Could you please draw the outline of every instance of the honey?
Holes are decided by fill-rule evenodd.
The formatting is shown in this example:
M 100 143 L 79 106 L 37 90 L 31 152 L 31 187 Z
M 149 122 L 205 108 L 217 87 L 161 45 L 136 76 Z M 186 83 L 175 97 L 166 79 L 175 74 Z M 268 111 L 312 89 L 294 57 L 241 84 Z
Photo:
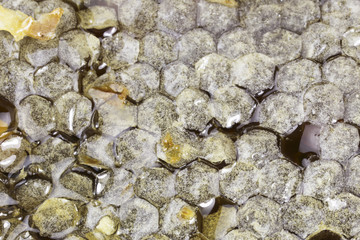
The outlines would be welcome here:
M 174 143 L 171 135 L 169 134 L 171 133 L 166 133 L 166 134 L 162 140 L 161 142 L 162 148 L 162 149 L 166 155 L 166 161 L 171 164 L 174 164 L 180 161 L 181 159 L 181 150 L 180 145 Z
M 123 103 L 126 103 L 126 99 L 129 94 L 129 90 L 124 86 L 120 84 L 111 82 L 103 85 L 94 87 L 97 90 L 99 90 L 103 92 L 114 93 L 116 93 L 117 94 L 119 99 L 123 101 Z
M 58 8 L 49 13 L 43 14 L 37 21 L 32 17 L 25 14 L 19 11 L 15 11 L 10 9 L 5 8 L 0 5 L 0 30 L 4 30 L 11 33 L 15 39 L 15 41 L 19 41 L 27 36 L 37 39 L 44 40 L 49 40 L 55 38 L 55 31 L 57 26 L 64 11 L 62 8 Z
M 179 219 L 186 220 L 188 221 L 193 219 L 195 217 L 196 213 L 190 208 L 186 206 L 182 207 L 177 216 L 178 216 Z

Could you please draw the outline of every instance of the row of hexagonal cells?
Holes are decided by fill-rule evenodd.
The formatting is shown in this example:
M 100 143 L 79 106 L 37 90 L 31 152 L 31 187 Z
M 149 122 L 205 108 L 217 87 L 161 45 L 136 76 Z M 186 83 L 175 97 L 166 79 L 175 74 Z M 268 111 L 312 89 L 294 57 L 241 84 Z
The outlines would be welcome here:
M 211 99 L 206 93 L 194 88 L 185 89 L 178 94 L 174 102 L 169 98 L 155 92 L 159 85 L 159 79 L 155 70 L 148 65 L 136 64 L 117 75 L 113 72 L 107 73 L 98 78 L 90 74 L 84 81 L 93 81 L 85 88 L 85 97 L 76 92 L 67 92 L 73 85 L 77 86 L 77 75 L 65 66 L 57 63 L 52 63 L 37 71 L 35 77 L 36 93 L 43 96 L 33 95 L 27 96 L 20 102 L 13 98 L 21 99 L 28 94 L 27 89 L 33 87 L 20 80 L 31 82 L 31 70 L 24 62 L 11 61 L 1 67 L 11 76 L 17 77 L 5 79 L 9 86 L 4 95 L 14 102 L 18 109 L 19 126 L 32 140 L 38 140 L 46 136 L 55 129 L 64 133 L 80 137 L 82 132 L 91 125 L 94 109 L 98 111 L 96 125 L 103 133 L 116 136 L 129 127 L 138 127 L 158 134 L 177 120 L 187 129 L 199 131 L 203 131 L 213 117 L 223 127 L 229 128 L 238 123 L 260 122 L 262 126 L 270 128 L 281 134 L 289 133 L 301 123 L 307 121 L 317 124 L 333 123 L 340 119 L 356 124 L 360 124 L 359 107 L 360 96 L 352 79 L 360 79 L 360 71 L 356 63 L 351 58 L 339 57 L 323 65 L 325 80 L 342 80 L 340 89 L 331 83 L 322 82 L 320 67 L 307 59 L 291 62 L 280 69 L 276 78 L 278 93 L 271 94 L 261 102 L 255 111 L 256 101 L 246 90 L 228 84 L 220 88 L 215 85 L 216 73 L 229 74 L 225 69 L 217 69 L 217 64 L 213 64 L 217 56 L 212 54 L 201 59 L 201 68 L 196 72 L 202 84 L 214 85 L 215 91 L 202 87 L 211 93 Z M 255 93 L 264 88 L 261 82 L 264 78 L 260 73 L 269 71 L 269 88 L 273 85 L 273 72 L 274 66 L 264 69 L 263 59 L 256 54 L 250 54 L 233 62 L 235 72 L 247 66 L 249 70 L 248 78 L 253 80 L 246 85 L 250 92 L 253 86 Z M 170 66 L 163 74 L 164 80 L 175 81 L 181 79 L 180 83 L 186 85 L 184 81 L 189 69 L 181 63 Z M 125 100 L 127 96 L 136 101 L 142 101 L 147 95 L 149 98 L 137 105 Z M 152 94 L 145 84 L 150 84 L 156 86 Z M 129 79 L 128 84 L 122 85 L 117 79 Z M 57 75 L 59 81 L 49 81 L 52 77 Z M 94 101 L 95 109 L 92 103 L 87 97 Z M 54 103 L 46 98 L 55 99 Z M 347 82 L 355 87 L 348 87 Z M 343 101 L 343 93 L 347 97 Z M 243 76 L 238 73 L 233 76 Z M 256 85 L 262 86 L 256 90 Z
M 225 239 L 228 233 L 228 239 L 267 237 L 280 235 L 284 238 L 304 238 L 323 229 L 330 229 L 349 238 L 359 232 L 360 207 L 359 168 L 359 156 L 349 158 L 356 153 L 359 141 L 357 130 L 349 125 L 339 123 L 333 126 L 327 126 L 320 132 L 320 146 L 323 159 L 309 164 L 304 171 L 283 157 L 278 146 L 277 136 L 266 130 L 256 129 L 246 132 L 234 143 L 225 135 L 218 133 L 200 139 L 178 126 L 161 139 L 148 131 L 137 129 L 126 131 L 115 140 L 98 135 L 92 136 L 77 148 L 76 144 L 65 141 L 57 137 L 51 137 L 31 150 L 30 144 L 20 135 L 12 135 L 1 143 L 2 161 L 1 171 L 10 173 L 10 183 L 2 174 L 1 193 L 1 203 L 13 207 L 12 211 L 2 210 L 14 218 L 33 213 L 29 224 L 39 229 L 42 236 L 63 236 L 77 229 L 88 236 L 120 234 L 135 239 L 139 239 L 158 230 L 172 239 L 182 239 L 199 231 L 210 238 Z M 220 206 L 219 210 L 210 212 L 215 198 L 221 196 L 233 201 Z M 158 164 L 158 158 L 175 167 L 189 163 L 185 169 L 168 169 Z M 200 209 L 204 217 L 202 224 L 196 213 Z M 215 166 L 224 162 L 229 165 L 218 170 Z M 8 226 L 16 226 L 19 222 L 10 222 Z M 25 225 L 14 233 L 27 229 Z M 30 152 L 30 160 L 25 156 Z M 191 162 L 199 157 L 203 159 Z

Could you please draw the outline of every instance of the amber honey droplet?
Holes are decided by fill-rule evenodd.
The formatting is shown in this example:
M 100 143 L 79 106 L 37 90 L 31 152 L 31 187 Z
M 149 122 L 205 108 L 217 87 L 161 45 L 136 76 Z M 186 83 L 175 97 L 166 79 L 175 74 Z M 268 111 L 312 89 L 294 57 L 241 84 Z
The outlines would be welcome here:
M 192 220 L 195 216 L 196 215 L 195 211 L 194 211 L 189 207 L 185 206 L 183 207 L 182 207 L 178 214 L 178 218 L 182 220 L 188 220 L 186 221 Z
M 166 155 L 166 161 L 171 164 L 173 164 L 179 162 L 181 159 L 181 150 L 180 145 L 176 144 L 174 144 L 172 137 L 170 134 L 171 133 L 166 133 L 166 134 L 162 140 L 161 143 L 163 150 Z

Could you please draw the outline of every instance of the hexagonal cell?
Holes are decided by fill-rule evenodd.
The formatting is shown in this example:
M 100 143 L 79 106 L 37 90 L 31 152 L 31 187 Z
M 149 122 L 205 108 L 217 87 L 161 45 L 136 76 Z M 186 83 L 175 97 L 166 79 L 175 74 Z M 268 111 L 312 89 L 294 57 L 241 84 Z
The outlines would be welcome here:
M 219 178 L 217 170 L 203 163 L 199 162 L 195 162 L 191 164 L 191 165 L 184 169 L 179 171 L 176 175 L 176 182 L 175 186 L 177 194 L 177 196 L 190 203 L 194 205 L 197 205 L 201 203 L 206 202 L 215 197 L 219 196 Z
M 196 27 L 196 2 L 191 0 L 162 0 L 159 5 L 158 18 L 157 17 L 158 28 L 164 31 L 168 31 L 177 33 L 182 34 Z
M 60 0 L 44 0 L 46 1 L 39 2 L 38 6 L 35 10 L 35 18 L 38 19 L 42 14 L 51 12 L 55 9 L 61 7 L 64 11 L 64 12 L 58 25 L 56 29 L 56 35 L 59 36 L 63 33 L 67 31 L 76 27 L 77 23 L 77 19 L 75 11 L 73 7 L 66 3 Z
M 247 163 L 237 162 L 220 170 L 219 175 L 220 173 L 220 192 L 226 197 L 240 205 L 244 203 L 251 197 L 258 193 L 258 187 L 257 182 L 255 177 L 258 173 L 258 169 L 254 165 Z
M 282 92 L 286 92 L 298 95 L 300 95 L 311 85 L 322 81 L 322 77 L 321 72 L 320 65 L 312 61 L 305 59 L 299 59 L 301 60 L 296 60 L 288 63 L 280 67 L 279 71 L 277 72 L 275 82 L 276 80 L 278 90 Z
M 52 183 L 46 180 L 40 179 L 29 179 L 16 187 L 15 191 L 16 199 L 19 203 L 26 211 L 30 212 L 33 210 L 44 201 L 46 200 L 50 193 L 52 189 Z
M 255 165 L 259 168 L 264 167 L 262 166 L 268 165 L 269 162 L 282 156 L 278 143 L 277 136 L 271 132 L 264 130 L 257 129 L 244 133 L 235 143 L 237 151 L 237 160 L 240 162 L 248 162 Z
M 236 161 L 236 149 L 234 144 L 232 140 L 224 134 L 218 132 L 207 137 L 203 140 L 204 145 L 202 151 L 202 158 L 211 163 L 211 164 L 218 165 L 223 163 L 228 164 L 232 163 Z
M 306 29 L 308 25 L 320 19 L 321 14 L 319 5 L 316 1 L 308 0 L 291 0 L 285 2 L 281 13 L 282 17 L 281 21 L 281 25 L 283 28 L 291 31 L 300 34 Z
M 298 195 L 285 205 L 285 211 L 283 216 L 284 228 L 289 231 L 294 233 L 302 238 L 306 238 L 308 236 L 312 233 L 320 229 L 322 223 L 325 219 L 325 210 L 322 202 L 311 197 L 307 196 Z
M 129 91 L 129 97 L 135 101 L 139 102 L 148 97 L 157 90 L 159 89 L 160 82 L 159 77 L 159 72 L 154 68 L 147 64 L 137 63 L 123 70 L 118 70 L 116 73 L 118 81 L 124 84 Z
M 197 231 L 197 217 L 196 215 L 197 209 L 188 204 L 180 199 L 176 198 L 160 209 L 161 218 L 160 222 L 161 226 L 161 232 L 166 235 L 172 239 L 176 240 L 180 240 L 184 239 L 184 236 L 190 236 Z
M 259 93 L 264 90 L 272 88 L 274 85 L 274 79 L 275 64 L 273 60 L 265 55 L 258 53 L 252 53 L 240 57 L 235 60 L 232 64 L 230 72 L 230 79 L 232 83 L 242 87 L 246 88 L 253 94 Z
M 224 87 L 230 85 L 229 78 L 230 60 L 222 56 L 215 53 L 212 53 L 200 59 L 195 65 L 196 76 L 200 79 L 200 89 L 204 90 L 213 95 L 215 91 L 219 88 Z
M 133 187 L 135 182 L 135 178 L 133 174 L 130 172 L 121 168 L 114 168 L 114 175 L 112 179 L 111 178 L 111 182 L 110 186 L 106 190 L 104 194 L 99 200 L 103 203 L 107 205 L 111 205 L 118 206 L 122 205 L 134 196 L 134 191 Z
M 301 36 L 302 40 L 302 57 L 310 59 L 321 62 L 341 52 L 340 41 L 341 37 L 337 29 L 325 24 L 318 22 L 320 23 L 315 23 L 311 25 L 305 30 Z
M 335 28 L 342 33 L 343 33 L 350 27 L 359 25 L 360 21 L 357 17 L 360 13 L 356 0 L 345 0 L 340 2 L 335 0 L 331 0 L 324 2 L 321 7 L 322 13 L 322 21 L 327 24 Z
M 177 96 L 176 101 L 176 111 L 179 116 L 179 120 L 186 129 L 190 129 L 200 131 L 204 130 L 207 124 L 211 119 L 210 112 L 208 108 L 209 101 L 209 97 L 203 92 L 197 89 L 188 88 L 184 90 Z
M 281 228 L 281 224 L 280 205 L 277 203 L 271 200 L 261 196 L 257 196 L 250 199 L 242 206 L 238 209 L 237 215 L 239 223 L 239 228 L 243 230 L 249 230 L 256 233 L 263 238 L 274 233 L 279 231 Z
M 166 203 L 170 202 L 171 198 L 176 195 L 175 188 L 175 177 L 172 172 L 164 168 L 149 168 L 144 170 L 139 176 L 136 180 L 134 187 L 134 191 L 136 195 L 142 198 L 147 200 L 155 206 L 157 207 L 161 207 Z
M 109 94 L 111 95 L 104 94 L 110 98 L 97 108 L 99 115 L 99 130 L 104 134 L 109 135 L 113 137 L 117 136 L 125 130 L 131 127 L 135 127 L 137 124 L 137 106 L 129 102 L 125 101 L 121 95 L 115 93 Z
M 109 72 L 105 73 L 98 77 L 95 70 L 88 70 L 80 81 L 82 87 L 82 91 L 85 96 L 94 101 L 95 108 L 99 106 L 108 100 L 115 93 L 120 94 L 124 92 L 123 96 L 129 93 L 124 94 L 126 91 L 124 86 L 116 81 L 115 71 L 110 70 Z
M 281 13 L 282 7 L 277 4 L 271 4 L 277 1 L 269 1 L 268 0 L 269 4 L 263 3 L 260 1 L 253 1 L 259 3 L 257 7 L 253 7 L 248 10 L 244 15 L 245 16 L 244 22 L 247 28 L 254 32 L 263 33 L 271 31 L 281 26 Z M 241 16 L 241 11 L 240 14 Z
M 37 7 L 38 7 L 38 3 L 36 1 L 32 0 L 20 0 L 16 1 L 8 0 L 2 0 L 1 4 L 2 4 L 3 7 L 8 8 L 14 10 L 18 10 L 28 15 L 33 16 L 34 16 L 34 12 Z
M 301 54 L 302 44 L 300 36 L 301 35 L 279 28 L 272 31 L 265 33 L 261 38 L 259 43 L 257 47 L 258 52 L 262 53 L 272 58 L 275 64 L 278 65 L 286 63 L 300 57 Z
M 72 30 L 65 33 L 60 36 L 59 47 L 59 55 L 60 60 L 70 66 L 72 69 L 77 70 L 82 67 L 86 65 L 92 65 L 98 58 L 100 54 L 100 40 L 93 35 L 87 32 L 82 31 L 78 29 Z
M 334 125 L 329 125 L 322 127 L 320 134 L 320 139 L 319 144 L 321 157 L 326 160 L 334 160 L 339 162 L 345 165 L 349 157 L 350 157 L 357 152 L 359 144 L 359 134 L 358 129 L 351 125 L 342 123 L 338 123 Z
M 342 166 L 338 162 L 334 161 L 321 160 L 311 163 L 306 169 L 304 173 L 304 177 L 302 187 L 303 195 L 311 196 L 320 199 L 332 198 L 338 193 L 342 192 L 344 185 L 344 172 Z
M 157 69 L 161 69 L 165 65 L 176 60 L 177 58 L 176 39 L 171 35 L 167 33 L 159 31 L 155 31 L 146 35 L 141 41 L 140 55 L 139 59 L 157 68 Z
M 108 7 L 94 5 L 96 6 L 91 6 L 83 10 L 81 10 L 77 12 L 77 16 L 79 17 L 79 26 L 84 29 L 103 29 L 111 27 L 116 27 L 118 26 L 117 15 L 115 9 Z
M 235 86 L 225 86 L 227 87 L 220 88 L 215 91 L 209 106 L 212 117 L 213 117 L 219 122 L 221 126 L 226 128 L 230 128 L 236 124 L 249 122 L 256 105 L 256 104 L 251 95 L 244 90 Z
M 133 198 L 122 205 L 118 213 L 120 220 L 120 224 L 119 233 L 124 234 L 131 236 L 131 239 L 140 239 L 148 234 L 154 233 L 158 231 L 159 225 L 159 213 L 156 207 L 155 207 L 146 201 L 142 199 L 138 198 Z
M 176 97 L 186 88 L 192 87 L 195 88 L 199 88 L 200 79 L 195 76 L 195 72 L 193 68 L 188 66 L 178 60 L 177 62 L 172 63 L 163 68 L 161 76 L 162 80 L 162 84 L 161 88 L 168 94 L 172 97 Z
M 358 62 L 360 62 L 360 46 L 356 43 L 359 41 L 360 35 L 360 28 L 356 27 L 355 28 L 351 28 L 346 32 L 343 35 L 342 42 L 341 40 L 342 45 L 342 49 L 345 54 L 353 58 Z
M 181 167 L 189 163 L 194 160 L 201 155 L 202 145 L 199 139 L 194 135 L 188 132 L 182 128 L 180 124 L 176 122 L 176 123 L 164 133 L 162 133 L 161 140 L 157 143 L 156 149 L 157 157 L 168 164 L 176 168 Z
M 178 43 L 179 53 L 179 59 L 185 63 L 193 65 L 195 63 L 204 56 L 205 56 L 216 51 L 216 45 L 212 35 L 207 31 L 200 28 L 197 28 L 186 33 L 182 35 Z
M 360 70 L 356 61 L 351 58 L 347 57 L 339 57 L 335 59 L 327 62 L 323 65 L 322 70 L 324 79 L 336 85 L 339 89 L 343 91 L 344 94 L 348 94 L 354 91 L 360 90 L 358 83 L 360 80 Z
M 30 138 L 34 140 L 38 140 L 48 135 L 51 131 L 55 129 L 55 112 L 53 108 L 52 103 L 48 100 L 42 97 L 36 95 L 32 95 L 23 99 L 20 103 L 18 110 L 18 116 L 19 126 Z
M 238 225 L 237 217 L 236 219 L 237 207 L 234 205 L 230 204 L 221 197 L 210 201 L 210 202 L 215 204 L 212 209 L 209 209 L 210 212 L 203 212 L 201 211 L 210 207 L 201 207 L 203 204 L 200 205 L 200 210 L 202 213 L 203 218 L 202 223 L 202 231 L 203 235 L 209 239 L 223 239 L 226 234 Z M 198 239 L 202 239 L 200 234 L 199 238 L 192 238 L 193 240 Z
M 37 70 L 34 76 L 34 86 L 35 92 L 39 95 L 55 100 L 62 95 L 70 91 L 78 91 L 78 82 L 79 74 L 67 66 L 60 63 L 52 62 Z
M 335 122 L 338 120 L 343 119 L 344 115 L 344 104 L 343 95 L 342 91 L 332 84 L 328 83 L 322 83 L 320 84 L 315 84 L 308 88 L 304 95 L 303 103 L 304 105 L 304 110 L 307 120 L 315 124 L 327 124 Z
M 256 44 L 251 32 L 249 30 L 241 28 L 236 28 L 227 32 L 226 32 L 219 38 L 217 47 L 218 51 L 218 53 L 232 59 L 236 59 L 237 57 L 241 57 L 241 56 L 256 52 Z
M 19 44 L 17 43 L 16 42 L 10 33 L 5 31 L 0 31 L 0 36 L 2 40 L 0 43 L 0 63 L 3 64 L 8 61 L 14 59 L 18 59 L 19 57 Z
M 87 127 L 90 126 L 90 122 L 92 114 L 92 105 L 91 101 L 87 98 L 75 92 L 68 92 L 57 99 L 54 103 L 55 108 L 57 112 L 56 118 L 57 120 L 57 124 L 56 129 L 62 131 L 70 135 L 80 135 L 83 130 Z
M 65 199 L 66 198 L 50 198 L 41 204 L 35 213 L 32 217 L 33 222 L 36 227 L 40 230 L 40 235 L 49 237 L 53 236 L 64 237 L 68 234 L 75 230 L 81 219 L 81 214 L 79 211 L 77 202 Z
M 51 137 L 43 141 L 42 141 L 40 145 L 37 146 L 32 149 L 32 153 L 30 157 L 32 162 L 42 162 L 50 164 L 56 163 L 62 161 L 63 159 L 70 158 L 74 158 L 75 144 L 70 143 L 65 141 L 60 138 L 55 137 Z
M 23 167 L 24 162 L 25 162 L 27 155 L 31 153 L 30 143 L 22 136 L 19 136 L 14 134 L 9 136 L 8 136 L 1 140 L 0 145 L 0 171 L 6 173 L 14 173 Z
M 260 194 L 261 194 L 276 201 L 281 204 L 289 201 L 291 197 L 295 195 L 298 192 L 302 177 L 300 168 L 294 165 L 285 159 L 277 159 L 268 163 L 260 170 L 258 179 L 259 189 Z
M 303 109 L 303 104 L 301 103 L 301 99 L 297 97 L 290 94 L 284 93 L 275 93 L 266 98 L 260 105 L 259 121 L 262 126 L 270 128 L 280 133 L 281 134 L 285 134 L 293 130 L 297 127 L 303 122 L 305 117 Z
M 238 13 L 237 8 L 230 7 L 220 4 L 204 0 L 200 0 L 197 5 L 198 13 L 197 20 L 198 26 L 202 27 L 207 30 L 217 35 L 230 29 L 234 27 L 239 24 Z
M 113 35 L 103 38 L 101 43 L 101 55 L 104 62 L 114 70 L 134 64 L 137 61 L 140 49 L 140 42 L 127 34 L 123 32 L 119 32 Z
M 94 232 L 99 234 L 99 232 L 103 234 L 104 230 L 106 231 L 106 226 L 108 226 L 108 231 L 113 231 L 114 225 L 114 224 L 118 225 L 119 221 L 118 217 L 117 216 L 117 211 L 116 207 L 103 205 L 98 203 L 98 204 L 93 201 L 86 204 L 87 210 L 86 218 L 84 222 L 83 226 L 90 230 L 94 230 L 89 234 L 85 234 L 86 237 L 92 239 L 90 234 L 94 233 Z M 102 224 L 104 223 L 108 222 L 107 223 L 109 224 Z
M 89 198 L 93 198 L 94 194 L 94 187 L 95 183 L 93 177 L 86 174 L 85 169 L 79 168 L 80 169 L 75 169 L 75 171 L 69 170 L 69 172 L 66 172 L 62 175 L 60 179 L 60 183 L 67 189 L 79 194 L 84 197 Z M 84 173 L 82 172 L 81 171 L 84 171 Z
M 359 222 L 360 224 L 360 198 L 350 193 L 343 192 L 333 198 L 326 201 L 326 211 L 327 209 L 326 216 L 326 221 L 323 223 L 331 229 L 337 230 L 336 231 L 343 234 L 347 239 L 356 234 L 360 231 Z
M 0 94 L 5 98 L 16 106 L 18 106 L 19 102 L 25 97 L 33 93 L 33 77 L 34 69 L 27 63 L 22 61 L 16 60 L 11 60 L 0 66 Z
M 139 173 L 142 168 L 152 166 L 157 160 L 155 149 L 155 145 L 158 139 L 148 132 L 143 130 L 137 129 L 132 129 L 134 130 L 127 131 L 119 136 L 115 143 L 116 145 L 115 149 L 116 153 L 116 165 L 121 166 L 126 169 Z
M 171 126 L 173 122 L 177 120 L 178 116 L 175 110 L 175 105 L 173 101 L 162 95 L 157 94 L 145 100 L 138 108 L 138 124 L 139 128 L 150 131 L 156 134 L 160 135 L 164 131 Z
M 120 3 L 117 9 L 118 15 L 118 19 L 120 23 L 124 29 L 138 37 L 142 37 L 147 33 L 155 29 L 157 13 L 159 8 L 158 4 L 153 0 L 125 0 Z
M 115 162 L 115 156 L 113 146 L 113 141 L 112 139 L 102 135 L 93 135 L 93 136 L 86 138 L 86 140 L 85 141 L 81 143 L 79 151 L 79 156 L 86 156 L 101 162 L 101 164 L 102 164 L 109 167 L 113 167 Z

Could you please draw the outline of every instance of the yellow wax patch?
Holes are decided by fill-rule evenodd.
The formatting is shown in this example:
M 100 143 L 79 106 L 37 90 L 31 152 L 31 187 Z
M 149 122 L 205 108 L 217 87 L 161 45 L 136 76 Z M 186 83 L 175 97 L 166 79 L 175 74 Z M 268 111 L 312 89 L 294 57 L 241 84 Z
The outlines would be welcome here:
M 105 234 L 106 235 L 111 235 L 115 233 L 116 231 L 116 224 L 109 216 L 105 216 L 102 218 L 101 219 L 96 227 L 97 230 Z
M 168 133 L 166 133 L 166 134 L 162 140 L 161 143 L 163 150 L 166 155 L 166 161 L 171 164 L 173 164 L 179 162 L 181 159 L 181 152 L 180 145 L 176 144 L 173 143 L 173 140 L 170 134 Z
M 37 39 L 44 40 L 49 40 L 55 38 L 55 31 L 57 26 L 64 11 L 62 8 L 58 8 L 49 13 L 43 14 L 37 21 L 32 17 L 25 14 L 21 12 L 5 8 L 0 5 L 0 30 L 4 30 L 10 32 L 13 36 L 16 42 L 20 40 L 27 36 Z
M 238 7 L 238 2 L 235 0 L 208 0 L 206 1 L 217 3 L 230 7 Z
M 182 219 L 183 220 L 188 220 L 188 221 L 194 218 L 195 216 L 195 212 L 190 208 L 186 206 L 184 206 L 184 208 L 183 206 L 178 214 L 178 218 Z

